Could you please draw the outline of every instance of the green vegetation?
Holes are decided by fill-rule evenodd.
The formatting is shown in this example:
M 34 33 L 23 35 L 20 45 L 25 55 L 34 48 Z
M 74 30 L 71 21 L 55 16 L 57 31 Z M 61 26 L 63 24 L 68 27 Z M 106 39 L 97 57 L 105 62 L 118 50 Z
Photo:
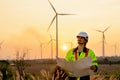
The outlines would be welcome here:
M 14 73 L 11 66 L 10 65 L 8 61 L 2 60 L 0 62 L 0 66 L 1 78 L 3 80 L 13 80 L 14 76 Z

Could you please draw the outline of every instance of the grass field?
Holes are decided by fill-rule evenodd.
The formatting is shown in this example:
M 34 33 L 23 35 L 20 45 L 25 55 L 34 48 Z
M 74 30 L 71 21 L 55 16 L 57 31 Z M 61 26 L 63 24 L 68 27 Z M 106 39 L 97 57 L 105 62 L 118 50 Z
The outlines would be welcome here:
M 97 73 L 94 73 L 96 74 L 91 76 L 91 80 L 119 80 L 120 78 L 120 64 L 110 64 L 112 65 L 108 64 L 99 64 L 99 67 Z M 47 72 L 52 73 L 54 71 L 56 64 L 56 62 L 55 61 L 51 61 L 47 60 L 49 61 L 44 60 L 42 61 L 36 61 L 30 62 L 30 64 L 31 66 L 26 69 L 26 72 L 37 74 L 39 74 L 41 70 L 45 70 Z
M 54 71 L 56 67 L 56 60 L 50 59 L 40 59 L 36 60 L 23 60 L 24 63 L 22 63 L 23 67 L 21 65 L 21 68 L 25 68 L 21 70 L 24 72 L 22 72 L 23 74 L 22 79 L 20 79 L 19 69 L 16 67 L 14 63 L 11 63 L 15 61 L 10 61 L 10 62 L 12 69 L 10 69 L 6 68 L 10 73 L 5 76 L 9 75 L 8 76 L 8 77 L 12 76 L 11 73 L 11 71 L 14 72 L 13 75 L 14 79 L 12 78 L 8 80 L 59 80 L 61 79 L 53 79 L 53 74 L 52 74 Z M 103 60 L 98 62 L 99 65 L 98 70 L 95 74 L 90 76 L 91 80 L 120 80 L 120 66 L 119 61 L 116 62 L 108 60 L 106 61 Z M 5 69 L 5 64 L 1 63 L 0 66 L 1 64 L 0 69 L 2 73 L 2 70 L 4 74 L 3 68 L 4 69 Z M 0 72 L 0 80 L 2 80 L 2 76 L 3 76 Z M 0 62 L 4 62 L 6 61 L 2 61 Z M 21 64 L 17 65 L 20 66 L 20 65 Z M 28 64 L 27 65 L 27 66 L 24 65 Z M 59 74 L 61 73 L 56 73 Z M 66 80 L 68 80 L 67 78 Z

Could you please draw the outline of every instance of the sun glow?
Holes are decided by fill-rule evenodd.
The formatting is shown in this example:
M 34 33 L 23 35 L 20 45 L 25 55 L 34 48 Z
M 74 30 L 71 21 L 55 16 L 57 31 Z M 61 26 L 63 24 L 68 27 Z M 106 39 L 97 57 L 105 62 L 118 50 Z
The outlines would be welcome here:
M 66 51 L 68 48 L 68 46 L 64 45 L 62 46 L 62 50 Z

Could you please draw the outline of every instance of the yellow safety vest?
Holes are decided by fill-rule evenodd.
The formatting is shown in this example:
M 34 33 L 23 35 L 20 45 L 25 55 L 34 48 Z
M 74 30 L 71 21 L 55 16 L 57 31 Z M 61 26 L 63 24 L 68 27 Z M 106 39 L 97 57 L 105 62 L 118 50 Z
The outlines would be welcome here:
M 97 59 L 94 52 L 92 50 L 85 47 L 83 51 L 80 53 L 77 49 L 76 52 L 74 50 L 76 49 L 70 49 L 67 53 L 66 57 L 65 58 L 66 61 L 73 61 L 81 59 L 86 57 L 89 56 L 92 58 L 92 65 L 94 65 L 98 67 Z M 77 80 L 79 80 L 78 78 Z

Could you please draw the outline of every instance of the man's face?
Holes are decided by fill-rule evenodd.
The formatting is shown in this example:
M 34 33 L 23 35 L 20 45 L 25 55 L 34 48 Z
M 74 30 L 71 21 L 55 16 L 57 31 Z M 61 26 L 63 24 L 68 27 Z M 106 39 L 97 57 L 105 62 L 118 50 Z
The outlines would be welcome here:
M 79 44 L 85 44 L 86 42 L 85 38 L 80 36 L 77 36 L 78 45 Z

